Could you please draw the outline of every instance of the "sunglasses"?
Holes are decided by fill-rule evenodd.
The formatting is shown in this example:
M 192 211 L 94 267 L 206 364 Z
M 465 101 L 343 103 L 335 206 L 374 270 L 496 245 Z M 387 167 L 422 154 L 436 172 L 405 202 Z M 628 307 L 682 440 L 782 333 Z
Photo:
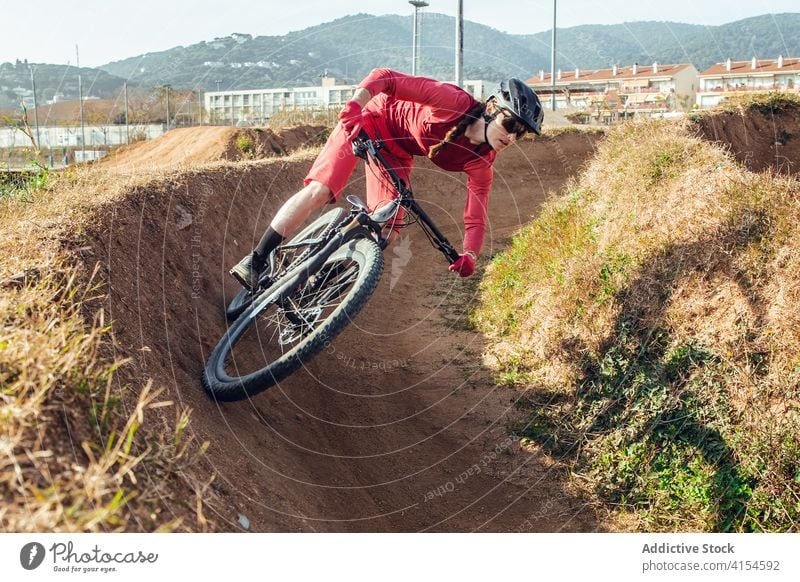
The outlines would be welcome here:
M 501 126 L 506 132 L 515 134 L 517 138 L 520 138 L 529 131 L 528 128 L 509 112 L 503 109 L 499 111 L 502 116 L 498 118 L 498 121 Z

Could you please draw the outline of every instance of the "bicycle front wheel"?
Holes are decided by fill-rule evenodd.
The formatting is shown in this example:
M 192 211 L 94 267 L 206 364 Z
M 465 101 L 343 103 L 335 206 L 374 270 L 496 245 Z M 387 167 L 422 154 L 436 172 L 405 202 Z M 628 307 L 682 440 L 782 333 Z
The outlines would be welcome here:
M 211 353 L 205 367 L 202 378 L 203 385 L 210 396 L 220 401 L 235 401 L 250 397 L 276 384 L 307 363 L 343 330 L 361 310 L 375 289 L 383 270 L 383 255 L 376 242 L 370 239 L 357 239 L 336 250 L 308 280 L 286 299 L 265 304 L 256 297 L 252 305 L 236 319 Z

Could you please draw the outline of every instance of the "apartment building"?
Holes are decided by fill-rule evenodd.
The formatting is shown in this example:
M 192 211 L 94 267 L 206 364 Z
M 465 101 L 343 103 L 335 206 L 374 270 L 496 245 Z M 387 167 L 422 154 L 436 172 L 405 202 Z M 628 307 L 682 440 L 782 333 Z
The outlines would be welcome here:
M 585 121 L 611 122 L 621 118 L 637 115 L 653 115 L 690 109 L 695 100 L 698 70 L 691 64 L 663 64 L 655 62 L 651 65 L 643 66 L 636 63 L 628 67 L 613 66 L 609 69 L 557 71 L 555 86 L 556 108 L 575 108 L 582 112 Z M 549 102 L 553 93 L 551 74 L 540 71 L 539 75 L 525 81 L 540 95 L 543 102 Z
M 208 118 L 213 123 L 227 123 L 264 124 L 276 111 L 311 109 L 340 109 L 352 96 L 357 85 L 339 84 L 333 77 L 323 77 L 320 86 L 310 87 L 220 91 L 205 93 L 204 102 Z M 465 80 L 464 89 L 479 100 L 485 100 L 496 84 L 481 80 Z
M 760 60 L 754 57 L 748 61 L 733 61 L 729 59 L 724 62 L 715 64 L 698 75 L 699 86 L 696 97 L 697 107 L 702 108 L 714 107 L 727 97 L 744 94 L 755 91 L 773 91 L 800 92 L 800 58 L 786 58 L 780 56 L 776 59 Z
M 258 124 L 264 123 L 277 111 L 288 110 L 341 108 L 352 96 L 355 85 L 337 83 L 336 78 L 323 76 L 321 86 L 310 87 L 220 91 L 206 92 L 204 98 L 205 108 L 212 123 L 235 123 L 240 122 Z

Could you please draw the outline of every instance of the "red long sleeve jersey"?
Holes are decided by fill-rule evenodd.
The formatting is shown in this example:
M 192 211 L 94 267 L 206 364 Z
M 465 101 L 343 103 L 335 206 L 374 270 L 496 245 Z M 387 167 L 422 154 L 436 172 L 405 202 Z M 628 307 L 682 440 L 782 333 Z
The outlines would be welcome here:
M 382 136 L 407 153 L 416 156 L 427 156 L 430 148 L 441 142 L 445 136 L 477 103 L 475 99 L 457 86 L 421 77 L 415 77 L 384 68 L 373 70 L 358 86 L 369 91 L 373 97 L 364 110 L 378 112 L 382 123 L 389 135 Z M 465 233 L 464 238 L 464 250 L 479 253 L 483 243 L 486 226 L 488 198 L 493 178 L 493 163 L 497 153 L 485 144 L 476 146 L 462 135 L 439 151 L 432 161 L 439 167 L 448 171 L 464 171 L 467 176 L 467 196 L 464 214 Z

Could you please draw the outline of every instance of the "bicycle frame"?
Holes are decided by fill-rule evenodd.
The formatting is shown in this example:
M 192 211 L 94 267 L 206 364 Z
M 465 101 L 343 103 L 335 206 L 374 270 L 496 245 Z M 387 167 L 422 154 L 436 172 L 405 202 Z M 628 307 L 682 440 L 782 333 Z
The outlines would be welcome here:
M 373 212 L 369 217 L 382 224 L 386 222 L 394 216 L 398 205 L 404 207 L 417 219 L 426 235 L 434 246 L 443 253 L 450 264 L 459 259 L 459 254 L 428 215 L 417 203 L 409 186 L 397 174 L 386 161 L 380 151 L 386 147 L 379 139 L 373 139 L 362 129 L 353 142 L 353 151 L 356 156 L 364 159 L 367 164 L 374 163 L 379 171 L 385 173 L 389 178 L 398 195 L 394 200 L 382 208 Z
M 254 301 L 255 307 L 249 314 L 250 319 L 257 317 L 264 307 L 276 301 L 283 302 L 294 293 L 297 287 L 305 283 L 312 274 L 316 272 L 335 251 L 354 238 L 372 236 L 383 250 L 389 243 L 382 235 L 382 227 L 395 216 L 398 206 L 402 206 L 415 218 L 433 245 L 445 256 L 449 263 L 456 261 L 460 255 L 416 201 L 410 188 L 389 165 L 380 151 L 385 147 L 380 140 L 371 138 L 363 129 L 353 143 L 354 154 L 369 163 L 375 164 L 378 170 L 388 176 L 398 195 L 389 204 L 368 214 L 365 204 L 354 205 L 354 211 L 325 237 L 302 241 L 282 248 L 322 245 L 296 272 L 289 271 L 287 278 L 278 279 L 277 286 L 274 285 L 257 296 Z M 274 265 L 274 253 L 270 257 L 271 266 Z

